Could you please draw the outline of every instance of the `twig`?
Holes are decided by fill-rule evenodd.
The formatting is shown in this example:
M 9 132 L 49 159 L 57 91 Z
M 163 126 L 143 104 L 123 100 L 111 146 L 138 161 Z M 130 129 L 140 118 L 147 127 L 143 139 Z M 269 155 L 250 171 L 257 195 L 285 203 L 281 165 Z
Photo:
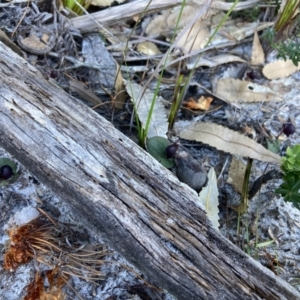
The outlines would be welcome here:
M 12 34 L 12 38 L 13 37 L 16 31 L 20 25 L 24 18 L 28 10 L 29 6 L 29 3 L 31 2 L 28 1 L 27 5 L 23 14 L 21 18 L 15 28 Z
M 76 28 L 84 32 L 91 30 L 98 26 L 97 22 L 102 24 L 115 24 L 125 20 L 130 19 L 134 16 L 139 14 L 143 12 L 145 7 L 149 4 L 149 0 L 138 0 L 131 3 L 125 4 L 109 8 L 104 10 L 87 16 L 83 16 L 71 19 L 71 24 Z M 153 0 L 147 9 L 147 13 L 152 13 L 156 12 L 173 7 L 182 5 L 183 0 Z M 241 1 L 235 6 L 235 11 L 247 9 L 259 4 L 260 6 L 265 5 L 259 0 L 249 0 L 247 1 Z M 219 1 L 213 0 L 211 6 L 211 7 L 216 9 L 228 11 L 233 3 L 227 3 L 223 1 Z M 188 4 L 194 5 L 198 7 L 208 2 L 204 0 L 196 0 L 194 1 L 188 1 Z
M 73 57 L 69 56 L 62 56 L 62 62 L 64 59 L 74 64 L 74 66 L 66 67 L 67 68 L 62 68 L 61 71 L 64 71 L 77 68 L 84 67 L 92 69 L 101 71 L 102 72 L 106 70 L 105 65 L 91 64 L 79 61 Z M 132 66 L 128 67 L 124 66 L 121 66 L 121 70 L 125 72 L 132 73 L 147 71 L 148 71 L 148 68 L 144 66 Z M 61 55 L 54 52 L 49 52 L 48 55 L 53 57 L 60 58 L 61 58 Z M 108 69 L 111 70 L 111 66 L 107 66 Z

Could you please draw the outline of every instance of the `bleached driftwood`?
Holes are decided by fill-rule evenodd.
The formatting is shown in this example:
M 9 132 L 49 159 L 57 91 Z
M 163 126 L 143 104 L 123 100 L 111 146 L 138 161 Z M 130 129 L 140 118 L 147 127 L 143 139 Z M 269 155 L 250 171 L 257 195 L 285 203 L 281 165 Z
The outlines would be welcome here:
M 197 196 L 195 192 L 178 181 L 176 177 L 99 115 L 76 99 L 70 96 L 57 86 L 48 81 L 32 66 L 0 42 L 0 145 L 13 155 L 33 173 L 37 178 L 50 187 L 65 201 L 69 203 L 85 225 L 101 236 L 112 248 L 120 253 L 147 276 L 147 280 L 160 287 L 167 290 L 179 299 L 270 299 L 300 299 L 300 295 L 295 289 L 253 260 L 213 229 L 200 205 L 196 203 Z
M 95 13 L 74 18 L 69 21 L 75 27 L 83 31 L 87 31 L 92 29 L 99 28 L 99 23 L 102 25 L 110 25 L 118 23 L 134 17 L 135 16 L 140 14 L 144 16 L 150 13 L 158 12 L 164 9 L 168 9 L 173 7 L 182 5 L 183 1 L 181 0 L 136 0 L 136 1 L 112 7 Z M 201 5 L 205 5 L 207 4 L 214 8 L 221 10 L 228 10 L 232 7 L 232 3 L 227 3 L 223 1 L 199 0 L 189 0 L 185 2 L 193 5 L 197 8 L 201 8 Z M 253 7 L 258 4 L 260 0 L 250 0 L 246 1 L 240 2 L 235 6 L 234 10 L 241 10 Z

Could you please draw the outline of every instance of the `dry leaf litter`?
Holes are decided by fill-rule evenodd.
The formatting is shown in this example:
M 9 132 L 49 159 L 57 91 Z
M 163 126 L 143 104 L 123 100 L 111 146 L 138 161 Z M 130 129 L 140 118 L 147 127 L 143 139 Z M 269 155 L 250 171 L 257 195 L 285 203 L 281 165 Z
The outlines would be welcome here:
M 206 129 L 220 135 L 222 131 L 214 123 L 250 136 L 254 140 L 260 139 L 265 129 L 275 136 L 280 134 L 282 122 L 293 120 L 296 128 L 300 128 L 299 74 L 289 61 L 276 61 L 275 53 L 268 53 L 263 73 L 271 81 L 266 81 L 260 72 L 248 65 L 250 61 L 254 64 L 262 64 L 261 49 L 256 36 L 258 32 L 270 26 L 270 22 L 236 22 L 229 20 L 208 47 L 204 47 L 210 36 L 224 15 L 215 8 L 195 22 L 190 32 L 183 30 L 192 21 L 197 12 L 188 6 L 179 25 L 178 49 L 188 56 L 190 52 L 205 54 L 199 59 L 189 58 L 186 63 L 187 69 L 191 69 L 197 61 L 197 67 L 206 66 L 210 68 L 197 69 L 191 81 L 188 96 L 198 99 L 209 90 L 216 99 L 204 113 L 182 109 L 175 127 L 181 137 L 193 141 L 183 143 L 193 156 L 202 160 L 207 169 L 214 168 L 209 174 L 211 185 L 199 195 L 204 206 L 211 188 L 220 207 L 213 206 L 214 224 L 227 238 L 300 290 L 298 276 L 300 264 L 299 246 L 300 222 L 300 212 L 273 192 L 280 183 L 278 178 L 270 180 L 243 206 L 246 212 L 241 216 L 242 232 L 236 235 L 237 217 L 235 210 L 230 209 L 240 203 L 241 184 L 233 183 L 237 172 L 229 173 L 231 155 L 215 149 L 224 150 L 223 145 L 216 144 L 212 137 L 202 140 L 195 138 L 199 123 L 207 122 Z M 139 93 L 140 83 L 133 83 L 133 91 L 128 88 L 128 80 L 134 78 L 134 74 L 154 69 L 170 42 L 179 13 L 179 8 L 169 9 L 145 18 L 135 33 L 139 34 L 142 29 L 150 39 L 160 36 L 166 41 L 155 44 L 129 41 L 129 54 L 125 57 L 129 65 L 120 67 L 126 82 L 120 81 L 116 86 L 114 80 L 123 56 L 120 52 L 131 31 L 125 23 L 117 30 L 113 27 L 108 31 L 117 35 L 103 33 L 112 44 L 106 48 L 99 35 L 89 34 L 84 36 L 68 22 L 58 11 L 53 11 L 58 21 L 54 24 L 50 10 L 41 12 L 35 3 L 29 7 L 14 5 L 0 10 L 0 25 L 11 36 L 15 27 L 15 15 L 19 18 L 27 11 L 13 39 L 26 54 L 28 60 L 37 66 L 45 76 L 53 79 L 62 87 L 77 94 L 90 106 L 101 105 L 98 111 L 109 119 L 111 112 L 108 103 L 113 102 L 123 108 L 124 98 L 103 97 L 112 93 L 113 88 L 121 90 L 125 85 L 128 93 L 133 99 L 134 92 Z M 81 228 L 80 223 L 65 204 L 40 183 L 20 165 L 21 175 L 17 182 L 1 189 L 1 243 L 4 249 L 7 245 L 6 225 L 16 213 L 27 207 L 37 207 L 39 197 L 44 203 L 60 212 L 59 221 L 76 224 L 75 232 L 83 234 L 83 243 L 99 244 L 102 240 L 93 238 L 93 234 L 85 228 Z M 104 257 L 111 263 L 100 266 L 106 277 L 97 285 L 74 276 L 64 288 L 67 299 L 103 299 L 143 299 L 144 295 L 137 293 L 135 287 L 142 286 L 144 291 L 149 290 L 150 299 L 173 299 L 168 295 L 162 294 L 145 287 L 146 283 L 119 264 L 129 265 L 120 255 L 113 253 Z M 0 278 L 1 284 L 0 299 L 22 299 L 27 285 L 33 280 L 37 269 L 41 271 L 43 267 L 39 262 L 32 261 L 17 268 L 13 274 L 1 268 Z M 250 186 L 266 172 L 277 168 L 272 162 L 278 162 L 278 157 L 259 149 L 258 153 L 248 155 L 254 158 L 250 180 Z M 158 112 L 163 112 L 175 81 L 161 83 L 161 97 L 158 101 Z M 126 103 L 126 111 L 115 115 L 114 123 L 121 129 L 129 123 L 132 106 Z M 165 135 L 166 115 L 158 115 L 153 123 L 151 134 Z M 300 136 L 298 132 L 288 138 L 281 136 L 282 152 L 289 146 L 300 143 Z M 149 99 L 155 87 L 154 80 L 149 86 L 144 100 L 146 104 L 141 106 L 141 122 L 149 109 Z M 167 71 L 176 75 L 179 55 L 175 52 L 167 62 Z M 254 244 L 272 241 L 266 248 L 255 248 Z M 150 65 L 140 66 L 136 61 L 148 61 L 150 56 Z M 226 152 L 243 155 L 246 150 L 238 154 L 229 146 Z M 94 54 L 93 47 L 101 48 L 101 55 Z M 231 168 L 245 168 L 245 160 L 240 158 L 244 163 Z M 237 138 L 244 146 L 248 144 L 248 140 Z M 191 134 L 181 136 L 180 131 L 186 132 L 188 127 Z M 209 49 L 222 49 L 222 54 L 215 50 L 205 53 Z M 10 156 L 1 149 L 1 157 Z M 212 183 L 218 181 L 218 190 Z M 251 38 L 255 32 L 254 46 Z M 74 79 L 69 84 L 69 76 Z M 204 144 L 194 143 L 194 139 Z M 137 51 L 132 47 L 137 45 Z M 146 56 L 141 57 L 138 52 Z M 96 4 L 104 6 L 109 4 Z

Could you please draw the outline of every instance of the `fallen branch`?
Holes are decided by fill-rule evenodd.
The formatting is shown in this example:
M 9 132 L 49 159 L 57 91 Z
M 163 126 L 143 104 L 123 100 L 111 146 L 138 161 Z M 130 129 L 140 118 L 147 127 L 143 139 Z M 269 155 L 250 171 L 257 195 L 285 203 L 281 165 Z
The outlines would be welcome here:
M 74 18 L 70 20 L 71 24 L 76 28 L 82 31 L 88 31 L 92 30 L 96 28 L 100 28 L 99 24 L 103 26 L 115 24 L 129 19 L 135 16 L 144 12 L 146 14 L 158 12 L 164 9 L 168 9 L 182 4 L 183 0 L 137 0 L 129 3 L 108 8 L 99 12 Z M 235 11 L 250 8 L 256 5 L 262 1 L 256 0 L 249 0 L 238 3 L 234 9 Z M 229 10 L 233 3 L 227 3 L 223 1 L 213 1 L 211 7 L 222 10 Z M 186 1 L 198 7 L 207 2 L 206 0 L 191 1 Z M 146 7 L 147 8 L 146 13 L 145 11 Z
M 129 139 L 117 130 L 107 121 L 78 100 L 70 96 L 57 86 L 48 81 L 32 66 L 0 42 L 0 145 L 14 156 L 31 171 L 33 175 L 51 188 L 64 201 L 68 202 L 85 225 L 92 230 L 142 272 L 150 282 L 168 291 L 178 299 L 292 299 L 300 299 L 300 294 L 292 287 L 248 256 L 213 229 L 197 199 L 197 194 L 187 186 L 179 182 L 177 178 Z

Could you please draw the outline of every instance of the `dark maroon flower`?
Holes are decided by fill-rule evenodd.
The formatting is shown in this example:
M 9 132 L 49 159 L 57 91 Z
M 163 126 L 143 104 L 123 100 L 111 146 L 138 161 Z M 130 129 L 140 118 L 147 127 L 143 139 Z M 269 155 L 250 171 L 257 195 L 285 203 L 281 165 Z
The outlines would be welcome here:
M 3 165 L 0 169 L 0 178 L 4 180 L 7 180 L 11 178 L 14 174 L 12 169 L 11 166 L 7 165 Z
M 179 146 L 179 141 L 177 141 L 173 143 L 166 147 L 166 154 L 167 158 L 173 158 L 175 155 Z
M 288 123 L 284 123 L 283 126 L 283 132 L 288 138 L 291 134 L 295 133 L 296 130 L 294 126 L 292 125 L 294 124 Z

